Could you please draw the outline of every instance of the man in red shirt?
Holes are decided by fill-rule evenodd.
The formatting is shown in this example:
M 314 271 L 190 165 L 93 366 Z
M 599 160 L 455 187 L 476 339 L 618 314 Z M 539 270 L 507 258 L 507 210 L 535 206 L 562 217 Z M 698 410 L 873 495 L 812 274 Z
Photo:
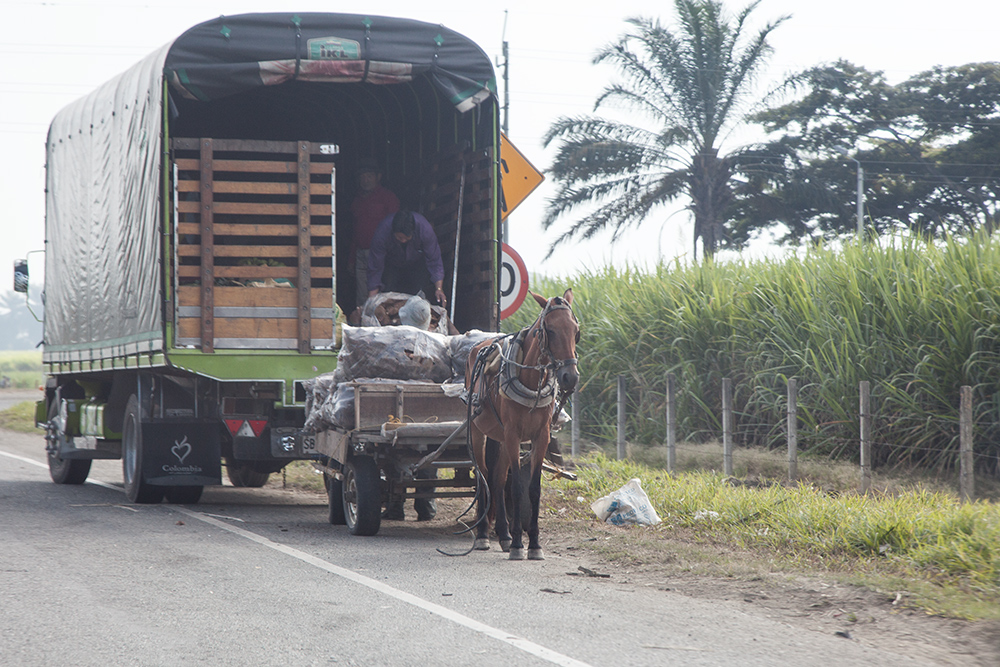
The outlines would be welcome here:
M 395 194 L 381 185 L 382 172 L 375 160 L 371 158 L 364 158 L 360 161 L 358 175 L 360 190 L 350 207 L 353 224 L 352 246 L 348 261 L 348 269 L 355 271 L 357 307 L 362 307 L 368 296 L 367 282 L 368 264 L 368 256 L 375 230 L 383 219 L 397 212 L 400 207 L 399 201 Z

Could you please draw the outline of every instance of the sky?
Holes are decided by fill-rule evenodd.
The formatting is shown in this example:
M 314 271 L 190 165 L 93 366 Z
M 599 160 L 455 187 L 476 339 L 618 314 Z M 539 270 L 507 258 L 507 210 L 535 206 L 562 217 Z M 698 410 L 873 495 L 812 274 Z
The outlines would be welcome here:
M 43 247 L 45 138 L 50 120 L 59 110 L 194 25 L 220 15 L 267 11 L 360 11 L 355 4 L 298 0 L 293 3 L 249 0 L 0 0 L 4 19 L 0 25 L 0 293 L 11 289 L 13 261 Z M 498 63 L 504 37 L 509 44 L 510 86 L 510 139 L 537 168 L 549 168 L 554 150 L 540 145 L 548 126 L 558 117 L 589 114 L 600 91 L 615 79 L 612 68 L 591 64 L 595 52 L 627 31 L 626 17 L 651 16 L 673 24 L 672 3 L 644 1 L 515 0 L 488 3 L 372 0 L 363 3 L 364 13 L 411 18 L 444 25 L 474 40 Z M 773 53 L 759 85 L 762 92 L 791 72 L 843 58 L 872 70 L 881 70 L 894 83 L 937 65 L 950 66 L 998 59 L 996 31 L 1000 21 L 1000 3 L 970 0 L 933 3 L 893 0 L 844 0 L 834 3 L 794 0 L 762 0 L 754 15 L 757 26 L 789 13 L 793 16 L 772 34 Z M 649 267 L 660 259 L 691 258 L 692 223 L 684 210 L 665 210 L 612 245 L 608 234 L 584 243 L 564 244 L 546 261 L 547 248 L 569 220 L 546 232 L 540 225 L 546 201 L 554 192 L 552 181 L 546 181 L 508 218 L 509 243 L 523 258 L 530 272 L 569 278 L 581 269 L 595 270 L 609 264 Z M 723 151 L 753 140 L 751 131 L 738 129 L 726 139 Z M 44 261 L 39 253 L 30 257 L 33 283 L 40 277 Z M 751 251 L 760 255 L 785 253 L 761 241 Z M 747 4 L 736 0 L 725 4 L 734 13 Z

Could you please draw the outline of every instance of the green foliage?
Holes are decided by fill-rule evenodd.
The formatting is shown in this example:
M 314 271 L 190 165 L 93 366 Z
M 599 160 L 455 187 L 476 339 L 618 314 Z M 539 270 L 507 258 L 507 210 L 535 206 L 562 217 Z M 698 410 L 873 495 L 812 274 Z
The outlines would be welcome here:
M 583 337 L 579 346 L 584 436 L 612 441 L 616 419 L 616 375 L 627 376 L 628 441 L 657 445 L 665 439 L 665 383 L 667 372 L 676 374 L 678 438 L 700 442 L 721 436 L 721 379 L 733 379 L 737 444 L 780 447 L 785 445 L 787 378 L 798 379 L 799 448 L 824 455 L 857 456 L 859 380 L 869 380 L 872 386 L 874 464 L 907 463 L 948 468 L 957 458 L 959 387 L 974 387 L 975 450 L 980 467 L 1000 454 L 1000 293 L 1000 239 L 981 236 L 932 244 L 898 237 L 883 244 L 848 245 L 841 250 L 813 249 L 799 258 L 753 262 L 707 263 L 698 266 L 662 265 L 651 273 L 613 266 L 584 273 L 572 280 L 537 280 L 532 289 L 551 296 L 572 285 Z M 538 306 L 529 300 L 505 325 L 510 331 L 535 319 Z
M 6 351 L 0 350 L 0 378 L 7 377 L 11 387 L 22 388 L 31 388 L 38 387 L 43 381 L 42 355 L 40 350 L 24 351 Z
M 740 194 L 737 228 L 758 229 L 780 221 L 784 226 L 784 241 L 791 244 L 854 234 L 855 164 L 838 152 L 847 151 L 864 166 L 866 226 L 875 233 L 882 234 L 902 229 L 934 237 L 996 227 L 998 218 L 1000 144 L 994 120 L 1000 109 L 1000 63 L 974 63 L 953 67 L 937 67 L 890 86 L 881 72 L 870 72 L 845 60 L 808 69 L 790 79 L 788 86 L 800 94 L 794 100 L 761 113 L 754 120 L 763 124 L 773 138 L 758 151 L 767 157 Z
M 35 404 L 29 401 L 25 401 L 4 410 L 0 411 L 0 428 L 11 430 L 23 433 L 34 433 L 39 432 L 34 422 L 35 414 Z
M 718 539 L 721 535 L 750 547 L 761 547 L 796 560 L 807 558 L 832 559 L 847 564 L 875 559 L 924 581 L 970 587 L 997 601 L 1000 597 L 1000 506 L 981 502 L 961 505 L 953 495 L 918 490 L 901 492 L 892 496 L 847 494 L 831 497 L 809 486 L 785 487 L 778 485 L 757 489 L 729 485 L 716 473 L 686 473 L 675 476 L 631 462 L 610 460 L 598 454 L 585 460 L 578 470 L 579 481 L 557 483 L 565 497 L 582 496 L 590 502 L 624 485 L 630 478 L 639 478 L 663 523 L 654 530 L 665 533 L 676 527 L 685 527 Z

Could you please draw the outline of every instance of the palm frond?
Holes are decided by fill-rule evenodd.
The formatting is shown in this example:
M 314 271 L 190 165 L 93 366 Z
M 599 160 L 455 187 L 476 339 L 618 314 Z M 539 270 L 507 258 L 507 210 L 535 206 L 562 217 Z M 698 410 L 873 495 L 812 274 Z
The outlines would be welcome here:
M 557 194 L 548 202 L 543 225 L 548 230 L 561 216 L 582 211 L 583 216 L 568 227 L 554 242 L 553 249 L 573 238 L 589 238 L 602 230 L 611 229 L 613 242 L 625 229 L 638 224 L 658 206 L 686 194 L 691 200 L 690 210 L 697 211 L 695 235 L 704 241 L 706 253 L 711 254 L 722 238 L 725 219 L 737 170 L 776 169 L 778 165 L 745 155 L 729 161 L 716 144 L 724 128 L 736 126 L 737 110 L 770 51 L 768 36 L 789 17 L 778 18 L 747 38 L 747 20 L 761 0 L 752 1 L 733 19 L 727 15 L 720 0 L 673 0 L 678 25 L 667 28 L 657 20 L 641 17 L 628 18 L 629 32 L 596 53 L 593 63 L 612 65 L 621 79 L 604 89 L 595 101 L 594 112 L 611 105 L 641 114 L 659 127 L 654 130 L 594 116 L 558 118 L 544 135 L 543 145 L 558 144 L 554 163 L 548 171 L 558 186 Z

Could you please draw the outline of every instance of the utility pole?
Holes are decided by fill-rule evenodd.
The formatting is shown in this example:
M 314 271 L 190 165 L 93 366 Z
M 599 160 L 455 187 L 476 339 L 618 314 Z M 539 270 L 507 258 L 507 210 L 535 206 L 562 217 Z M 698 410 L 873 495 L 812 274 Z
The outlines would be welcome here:
M 834 151 L 844 156 L 855 163 L 857 167 L 856 204 L 857 210 L 856 214 L 857 226 L 857 237 L 859 241 L 864 241 L 864 171 L 861 162 L 850 154 L 845 148 L 837 146 Z
M 505 16 L 502 37 L 502 43 L 504 99 L 503 108 L 502 129 L 505 135 L 509 135 L 509 60 L 508 43 L 505 39 L 508 11 L 504 11 Z
M 505 16 L 502 35 L 503 79 L 504 96 L 502 122 L 502 130 L 505 136 L 509 136 L 509 61 L 508 42 L 505 40 L 508 11 L 504 11 Z M 509 239 L 509 221 L 505 220 L 501 225 L 501 235 L 503 243 L 508 243 Z M 497 63 L 498 67 L 502 63 Z

